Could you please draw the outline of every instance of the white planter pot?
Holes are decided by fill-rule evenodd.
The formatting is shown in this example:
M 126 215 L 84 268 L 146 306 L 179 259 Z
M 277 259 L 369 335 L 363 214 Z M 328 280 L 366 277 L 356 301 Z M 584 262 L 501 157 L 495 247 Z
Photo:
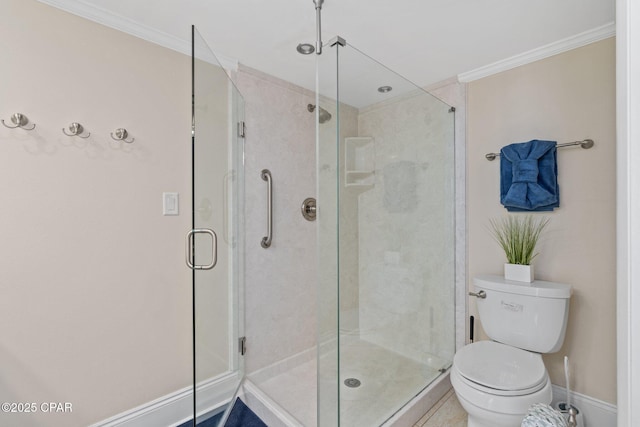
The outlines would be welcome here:
M 534 270 L 532 265 L 526 265 L 514 264 L 504 263 L 504 276 L 506 280 L 525 282 L 530 283 L 534 281 Z

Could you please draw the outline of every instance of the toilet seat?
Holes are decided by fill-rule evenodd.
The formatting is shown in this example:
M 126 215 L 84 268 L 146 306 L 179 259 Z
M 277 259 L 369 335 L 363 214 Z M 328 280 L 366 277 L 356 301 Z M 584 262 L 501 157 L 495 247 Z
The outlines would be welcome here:
M 454 357 L 453 367 L 459 375 L 459 379 L 468 386 L 484 393 L 500 396 L 520 396 L 532 394 L 542 389 L 548 382 L 548 375 L 540 354 L 530 352 L 503 344 L 491 341 L 480 341 L 466 346 L 459 350 Z

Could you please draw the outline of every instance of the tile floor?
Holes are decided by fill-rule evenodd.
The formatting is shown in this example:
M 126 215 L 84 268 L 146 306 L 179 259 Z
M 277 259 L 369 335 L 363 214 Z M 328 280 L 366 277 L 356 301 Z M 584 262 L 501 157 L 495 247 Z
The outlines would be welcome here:
M 416 423 L 413 427 L 467 427 L 467 418 L 466 413 L 458 401 L 452 388 L 436 405 Z

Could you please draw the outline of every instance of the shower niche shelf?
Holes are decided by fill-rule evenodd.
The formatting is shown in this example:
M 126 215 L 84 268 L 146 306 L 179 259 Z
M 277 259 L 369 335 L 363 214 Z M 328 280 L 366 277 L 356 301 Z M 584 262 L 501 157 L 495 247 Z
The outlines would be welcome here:
M 349 137 L 345 139 L 345 186 L 350 187 L 358 186 L 363 187 L 369 187 L 374 185 L 375 163 L 375 146 L 373 137 Z

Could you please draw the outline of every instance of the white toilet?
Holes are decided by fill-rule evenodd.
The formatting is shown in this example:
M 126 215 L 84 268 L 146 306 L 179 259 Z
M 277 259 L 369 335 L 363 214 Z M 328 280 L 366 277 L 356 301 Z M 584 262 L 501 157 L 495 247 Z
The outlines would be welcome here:
M 551 383 L 540 353 L 553 353 L 561 348 L 565 335 L 571 291 L 571 285 L 541 281 L 529 283 L 509 281 L 499 276 L 482 276 L 474 279 L 477 300 L 478 314 L 485 332 L 494 341 L 480 341 L 465 346 L 455 354 L 450 376 L 452 385 L 461 404 L 468 414 L 468 427 L 519 427 L 530 406 L 535 403 L 551 403 L 552 398 Z

